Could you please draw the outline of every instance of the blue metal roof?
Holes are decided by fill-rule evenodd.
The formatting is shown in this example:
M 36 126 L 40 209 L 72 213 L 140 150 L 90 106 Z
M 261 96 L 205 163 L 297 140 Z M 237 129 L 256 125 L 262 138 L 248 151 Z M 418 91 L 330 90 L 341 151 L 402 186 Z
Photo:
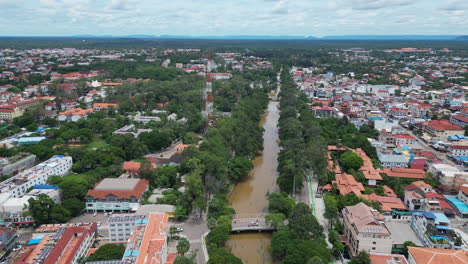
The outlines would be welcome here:
M 441 213 L 432 213 L 434 214 L 436 218 L 435 220 L 436 224 L 441 223 L 450 223 L 450 221 L 445 214 Z
M 34 185 L 34 189 L 58 189 L 58 186 L 52 185 Z
M 449 226 L 436 225 L 436 228 L 442 230 L 451 230 L 453 229 Z
M 126 250 L 124 253 L 124 257 L 128 257 L 131 256 L 132 250 Z
M 456 198 L 449 197 L 445 197 L 450 203 L 454 205 L 459 212 L 463 214 L 468 213 L 468 205 L 467 205 L 463 202 L 460 200 Z
M 423 212 L 423 215 L 427 218 L 436 219 L 436 217 L 433 213 L 427 212 Z

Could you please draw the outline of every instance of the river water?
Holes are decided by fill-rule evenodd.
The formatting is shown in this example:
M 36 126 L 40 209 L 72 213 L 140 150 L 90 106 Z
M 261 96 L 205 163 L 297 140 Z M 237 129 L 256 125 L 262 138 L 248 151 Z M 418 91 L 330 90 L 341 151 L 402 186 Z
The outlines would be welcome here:
M 230 195 L 229 199 L 231 206 L 235 209 L 237 214 L 246 214 L 267 213 L 268 209 L 268 203 L 266 195 L 272 192 L 279 191 L 276 182 L 278 174 L 277 170 L 278 162 L 277 160 L 279 151 L 278 138 L 278 130 L 277 126 L 279 118 L 279 103 L 270 100 L 267 111 L 263 116 L 260 123 L 264 129 L 262 154 L 257 156 L 253 162 L 254 167 L 244 181 L 237 183 Z M 242 233 L 231 235 L 227 243 L 228 250 L 238 257 L 241 258 L 244 264 L 273 263 L 269 250 L 271 239 L 271 233 Z

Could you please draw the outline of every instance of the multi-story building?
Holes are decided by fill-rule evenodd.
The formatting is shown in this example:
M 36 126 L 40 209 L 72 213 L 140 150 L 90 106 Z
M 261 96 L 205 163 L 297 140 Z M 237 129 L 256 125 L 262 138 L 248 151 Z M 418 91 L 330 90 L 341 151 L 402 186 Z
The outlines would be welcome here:
M 452 144 L 449 148 L 451 156 L 455 156 L 459 157 L 464 156 L 468 156 L 468 145 L 464 144 L 466 145 Z
M 375 210 L 361 202 L 357 205 L 345 207 L 342 211 L 345 229 L 346 243 L 349 248 L 350 254 L 353 256 L 357 255 L 360 251 L 365 251 L 371 254 L 379 253 L 390 254 L 392 249 L 392 242 L 391 233 L 384 223 L 384 216 Z
M 444 249 L 434 248 L 412 247 L 408 247 L 408 260 L 409 264 L 464 264 L 468 263 L 468 256 L 465 250 Z
M 71 168 L 73 163 L 71 157 L 61 155 L 57 155 L 52 157 L 48 160 L 43 162 L 12 177 L 0 183 L 0 197 L 4 197 L 6 196 L 14 198 L 22 197 L 27 191 L 35 185 L 45 184 L 48 179 L 51 175 L 63 176 L 67 174 Z
M 434 191 L 431 186 L 426 183 L 422 181 L 416 181 L 409 185 L 404 187 L 405 193 L 404 202 L 407 207 L 410 211 L 418 210 L 422 210 L 426 199 L 425 194 Z
M 81 258 L 84 257 L 94 242 L 97 232 L 97 223 L 85 224 L 76 224 L 43 225 L 37 228 L 31 239 L 28 243 L 15 263 L 30 264 L 34 264 L 38 263 L 45 264 L 57 264 L 61 263 L 74 264 L 78 263 Z
M 168 255 L 167 235 L 169 232 L 168 214 L 150 214 L 149 217 L 137 221 L 133 231 L 128 240 L 127 246 L 122 259 L 125 263 L 144 264 L 149 264 L 166 263 Z
M 463 133 L 463 128 L 457 125 L 453 124 L 448 120 L 431 120 L 423 126 L 423 131 L 426 135 L 422 138 L 424 138 L 428 141 L 439 141 L 446 140 L 450 136 L 454 136 L 458 134 Z
M 396 134 L 394 135 L 393 135 L 395 139 L 395 143 L 398 145 L 410 145 L 415 144 L 417 143 L 417 139 L 415 137 L 405 134 Z
M 461 243 L 456 242 L 459 235 L 455 233 L 450 225 L 450 221 L 445 215 L 441 213 L 423 212 L 414 212 L 412 216 L 411 223 L 411 227 L 423 244 L 424 246 L 433 248 L 454 249 L 458 249 L 461 247 Z
M 464 185 L 460 187 L 459 192 L 457 196 L 457 198 L 461 201 L 466 204 L 468 204 L 468 185 Z
M 0 119 L 5 120 L 11 120 L 17 117 L 19 117 L 23 115 L 23 111 L 18 107 L 12 106 L 1 106 L 0 109 Z
M 149 181 L 145 179 L 138 179 L 130 178 L 126 179 L 114 178 L 107 178 L 96 184 L 95 188 L 88 191 L 86 198 L 86 209 L 88 212 L 105 211 L 116 211 L 120 212 L 129 211 L 136 211 L 139 206 L 139 202 L 144 193 L 149 189 Z
M 396 118 L 398 119 L 407 117 L 409 113 L 409 111 L 408 109 L 404 109 L 396 107 L 391 107 L 388 112 L 388 115 L 394 118 Z
M 136 225 L 140 225 L 147 222 L 148 218 L 147 220 L 148 215 L 136 214 L 127 214 L 125 215 L 120 214 L 116 215 L 112 215 L 108 220 L 109 236 L 109 241 L 113 242 L 116 241 L 127 241 L 133 230 Z

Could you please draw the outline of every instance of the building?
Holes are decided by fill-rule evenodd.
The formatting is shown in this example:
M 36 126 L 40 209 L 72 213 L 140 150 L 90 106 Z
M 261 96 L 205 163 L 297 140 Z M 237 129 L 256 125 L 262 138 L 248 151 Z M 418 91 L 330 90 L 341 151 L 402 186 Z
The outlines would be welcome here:
M 3 251 L 8 251 L 12 249 L 16 243 L 17 233 L 16 229 L 14 228 L 0 228 L 0 249 Z
M 462 179 L 467 179 L 468 177 L 468 172 L 465 172 L 461 171 L 456 167 L 448 164 L 438 163 L 431 163 L 433 164 L 428 164 L 428 172 L 430 172 L 434 174 L 440 183 L 441 184 L 446 186 L 453 187 L 456 189 L 456 178 L 458 177 Z
M 109 107 L 113 107 L 115 111 L 116 108 L 117 110 L 118 104 L 108 103 L 94 103 L 93 106 L 94 111 L 98 111 L 108 109 Z
M 47 139 L 45 138 L 47 137 L 21 137 L 18 141 L 18 145 L 21 146 L 25 146 L 30 145 L 37 144 L 43 140 Z
M 370 256 L 371 264 L 408 264 L 408 262 L 405 256 L 396 254 L 370 254 Z
M 8 160 L 0 165 L 0 171 L 1 175 L 14 175 L 23 170 L 32 167 L 34 164 L 36 156 L 28 153 L 22 153 L 12 157 L 8 158 Z
M 456 242 L 459 235 L 455 233 L 455 232 L 450 225 L 450 221 L 445 215 L 441 213 L 423 212 L 414 212 L 412 216 L 411 223 L 411 227 L 418 237 L 424 246 L 433 248 L 456 249 L 460 248 L 463 244 Z
M 407 168 L 409 164 L 409 160 L 406 156 L 402 155 L 384 154 L 379 152 L 378 155 L 379 161 L 383 168 Z
M 0 106 L 0 119 L 3 120 L 13 120 L 14 118 L 22 116 L 24 112 L 19 107 L 11 106 Z
M 424 170 L 419 169 L 399 168 L 387 168 L 380 171 L 385 174 L 389 177 L 402 178 L 419 179 L 423 179 L 425 178 L 425 174 Z
M 169 232 L 169 225 L 168 221 L 169 219 L 167 214 L 151 214 L 146 218 L 141 220 L 137 220 L 133 231 L 128 240 L 127 246 L 122 259 L 125 263 L 144 264 L 155 264 L 166 263 L 168 253 L 167 236 Z
M 463 203 L 468 204 L 468 185 L 464 185 L 460 187 L 459 192 L 457 196 L 457 200 L 458 199 L 463 202 Z
M 460 157 L 464 156 L 464 157 L 468 156 L 468 145 L 462 145 L 452 144 L 449 148 L 450 154 L 455 157 L 455 156 Z
M 97 234 L 97 223 L 85 224 L 74 223 L 76 224 L 59 224 L 55 225 L 51 224 L 46 225 L 42 225 L 36 229 L 36 232 L 28 243 L 14 263 L 21 264 L 34 264 L 38 263 L 45 264 L 77 264 L 82 257 L 84 257 L 93 243 Z
M 94 111 L 92 108 L 85 109 L 79 108 L 74 108 L 62 112 L 58 114 L 57 120 L 60 121 L 69 121 L 76 122 L 81 119 L 83 118 L 86 119 L 88 115 Z
M 66 175 L 72 166 L 72 158 L 68 156 L 57 155 L 52 157 L 48 160 L 41 163 L 29 169 L 25 170 L 17 175 L 10 178 L 0 183 L 0 197 L 4 197 L 6 193 L 9 197 L 16 198 L 21 197 L 26 194 L 27 191 L 35 185 L 41 184 L 45 184 L 49 176 L 54 175 L 62 176 Z
M 384 216 L 375 210 L 361 202 L 357 205 L 345 207 L 342 212 L 343 216 L 345 234 L 346 238 L 346 244 L 349 248 L 349 252 L 353 256 L 357 255 L 360 251 L 365 251 L 371 254 L 390 254 L 392 249 L 392 242 L 391 233 L 384 223 Z
M 57 186 L 45 187 L 49 185 L 36 185 L 32 190 L 25 195 L 19 198 L 10 198 L 3 202 L 0 207 L 0 225 L 29 225 L 34 223 L 34 219 L 28 215 L 23 215 L 26 211 L 25 207 L 29 205 L 29 199 L 36 199 L 39 195 L 44 194 L 50 198 L 56 203 L 61 203 L 61 195 L 60 191 Z
M 409 135 L 401 134 L 396 134 L 394 135 L 393 135 L 395 139 L 395 144 L 398 145 L 412 145 L 417 143 L 417 139 L 414 137 Z
M 353 193 L 359 196 L 365 191 L 364 187 L 361 183 L 356 181 L 354 177 L 349 174 L 343 173 L 341 174 L 336 174 L 335 177 L 335 181 L 332 181 L 332 184 L 328 184 L 322 187 L 322 189 L 329 191 L 330 191 L 335 185 L 341 195 L 345 195 L 351 193 Z
M 136 179 L 132 178 L 128 179 L 112 178 L 106 178 L 97 184 L 93 189 L 88 191 L 86 198 L 86 209 L 88 212 L 103 211 L 116 211 L 120 212 L 127 211 L 135 211 L 138 209 L 140 200 L 149 187 L 149 182 L 145 179 Z
M 461 127 L 466 127 L 464 126 L 468 125 L 468 116 L 456 115 L 452 115 L 450 118 L 450 120 L 452 123 Z
M 404 187 L 405 192 L 404 203 L 410 211 L 421 210 L 423 210 L 423 206 L 425 203 L 426 196 L 425 198 L 426 193 L 434 192 L 434 191 L 431 186 L 422 181 L 416 181 L 407 186 Z
M 147 221 L 147 215 L 139 215 L 135 214 L 127 215 L 117 214 L 119 215 L 113 215 L 108 219 L 109 233 L 109 241 L 113 242 L 118 241 L 127 241 L 136 225 L 141 224 L 145 221 Z
M 457 125 L 453 124 L 448 120 L 443 119 L 441 120 L 432 120 L 427 123 L 423 126 L 423 132 L 426 134 L 422 137 L 424 138 L 428 141 L 441 141 L 446 140 L 450 136 L 454 136 L 463 133 L 463 128 Z
M 408 260 L 409 264 L 464 264 L 468 263 L 468 257 L 467 252 L 463 250 L 443 249 L 430 248 L 414 247 L 408 247 Z

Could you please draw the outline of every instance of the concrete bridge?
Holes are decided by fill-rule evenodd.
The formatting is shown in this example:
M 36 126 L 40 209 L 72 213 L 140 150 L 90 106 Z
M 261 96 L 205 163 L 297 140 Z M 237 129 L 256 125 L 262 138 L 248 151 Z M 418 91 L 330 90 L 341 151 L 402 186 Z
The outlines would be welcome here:
M 228 216 L 232 219 L 232 232 L 258 231 L 272 231 L 277 230 L 266 222 L 265 216 L 268 214 L 235 214 L 237 215 L 232 215 Z

